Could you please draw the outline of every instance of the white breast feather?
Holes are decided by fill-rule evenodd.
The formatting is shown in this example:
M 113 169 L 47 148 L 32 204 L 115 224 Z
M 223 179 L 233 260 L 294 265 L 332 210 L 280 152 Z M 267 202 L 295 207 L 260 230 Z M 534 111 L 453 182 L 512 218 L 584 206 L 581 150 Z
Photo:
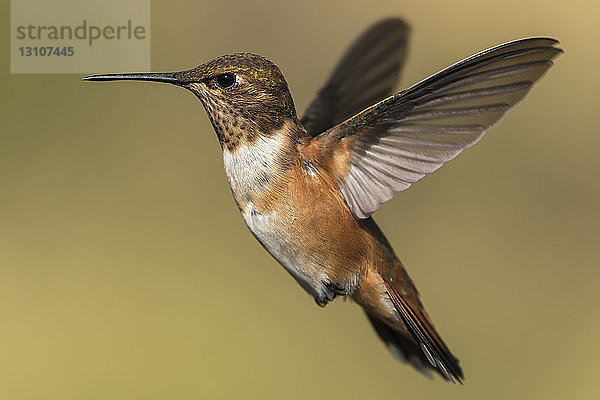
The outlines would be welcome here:
M 232 152 L 224 149 L 224 161 L 226 173 L 235 198 L 242 211 L 243 217 L 248 227 L 271 255 L 278 260 L 310 294 L 316 297 L 323 297 L 327 289 L 323 282 L 327 280 L 324 271 L 324 267 L 317 262 L 312 255 L 306 253 L 303 247 L 294 240 L 293 229 L 293 219 L 288 215 L 281 215 L 274 211 L 264 213 L 256 210 L 252 202 L 254 195 L 265 188 L 277 172 L 279 165 L 277 161 L 284 153 L 286 142 L 283 133 L 266 137 L 261 136 L 253 143 L 240 145 Z
M 282 153 L 285 143 L 285 138 L 281 135 L 276 134 L 268 137 L 260 135 L 254 143 L 248 144 L 243 143 L 232 152 L 229 151 L 225 148 L 223 153 L 225 169 L 230 185 L 238 203 L 244 203 L 250 200 L 257 191 L 263 189 L 264 183 L 269 181 L 276 172 L 277 166 L 277 161 Z

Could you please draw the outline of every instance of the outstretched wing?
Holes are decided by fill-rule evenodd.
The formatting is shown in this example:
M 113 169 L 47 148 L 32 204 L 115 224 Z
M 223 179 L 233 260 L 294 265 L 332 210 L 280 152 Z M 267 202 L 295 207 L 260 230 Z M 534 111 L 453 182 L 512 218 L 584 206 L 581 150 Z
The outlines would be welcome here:
M 339 123 L 391 94 L 398 80 L 400 72 L 406 58 L 409 29 L 408 25 L 400 19 L 395 18 L 384 20 L 374 25 L 362 34 L 346 52 L 322 89 L 308 107 L 301 121 L 308 133 L 313 137 Z
M 531 38 L 511 42 L 486 50 L 457 63 L 424 80 L 405 91 L 387 98 L 318 136 L 314 140 L 346 155 L 343 175 L 339 178 L 338 187 L 354 216 L 360 219 L 366 218 L 383 203 L 391 199 L 394 191 L 405 190 L 425 175 L 434 171 L 480 140 L 486 131 L 501 120 L 505 113 L 525 96 L 534 83 L 552 66 L 552 59 L 563 51 L 555 47 L 558 41 L 548 38 Z

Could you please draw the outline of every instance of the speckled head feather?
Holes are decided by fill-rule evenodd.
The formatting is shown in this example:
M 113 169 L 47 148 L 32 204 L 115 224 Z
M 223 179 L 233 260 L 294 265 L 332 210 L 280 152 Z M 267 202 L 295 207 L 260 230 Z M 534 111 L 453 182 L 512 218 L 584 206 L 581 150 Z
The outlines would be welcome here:
M 204 106 L 222 146 L 231 151 L 235 150 L 241 142 L 254 142 L 259 135 L 268 135 L 281 128 L 286 119 L 297 120 L 294 104 L 284 77 L 279 68 L 266 58 L 259 55 L 247 53 L 238 53 L 219 57 L 187 71 L 175 73 L 176 78 L 187 88 L 196 94 Z M 233 80 L 230 87 L 225 87 L 218 82 L 225 77 Z

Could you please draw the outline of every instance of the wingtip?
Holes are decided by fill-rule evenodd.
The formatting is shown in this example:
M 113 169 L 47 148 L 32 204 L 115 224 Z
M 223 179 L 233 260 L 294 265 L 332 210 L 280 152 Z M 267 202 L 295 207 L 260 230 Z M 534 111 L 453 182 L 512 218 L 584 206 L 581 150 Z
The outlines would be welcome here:
M 382 25 L 387 24 L 392 25 L 396 25 L 400 27 L 406 28 L 410 28 L 410 24 L 408 23 L 406 19 L 399 16 L 393 16 L 391 17 L 385 18 L 378 21 L 373 24 L 372 26 Z
M 549 42 L 548 46 L 553 48 L 557 50 L 557 54 L 561 54 L 565 52 L 564 51 L 563 49 L 559 47 L 554 47 L 560 45 L 561 42 L 556 38 L 549 37 L 543 36 L 539 36 L 541 37 L 533 37 L 522 39 L 520 40 L 523 41 L 544 41 Z

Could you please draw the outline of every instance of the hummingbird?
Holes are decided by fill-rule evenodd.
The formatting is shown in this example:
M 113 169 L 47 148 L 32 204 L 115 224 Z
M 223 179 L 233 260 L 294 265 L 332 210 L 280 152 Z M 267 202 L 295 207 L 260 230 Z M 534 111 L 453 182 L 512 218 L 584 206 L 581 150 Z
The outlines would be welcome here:
M 248 53 L 223 55 L 196 67 L 179 72 L 110 74 L 90 75 L 81 79 L 89 81 L 135 80 L 167 83 L 187 89 L 199 99 L 208 115 L 222 149 L 225 171 L 235 201 L 249 230 L 260 243 L 323 308 L 338 296 L 346 296 L 362 307 L 373 327 L 392 355 L 428 376 L 435 372 L 448 381 L 463 383 L 463 373 L 458 360 L 445 344 L 426 311 L 413 282 L 388 241 L 371 216 L 381 205 L 425 176 L 435 171 L 481 139 L 486 131 L 498 123 L 510 108 L 523 99 L 533 85 L 553 64 L 552 60 L 562 52 L 556 39 L 542 37 L 527 38 L 502 44 L 468 57 L 398 93 L 393 91 L 406 59 L 410 27 L 400 18 L 389 18 L 375 24 L 358 37 L 345 53 L 302 117 L 298 118 L 290 91 L 281 70 L 264 56 Z

